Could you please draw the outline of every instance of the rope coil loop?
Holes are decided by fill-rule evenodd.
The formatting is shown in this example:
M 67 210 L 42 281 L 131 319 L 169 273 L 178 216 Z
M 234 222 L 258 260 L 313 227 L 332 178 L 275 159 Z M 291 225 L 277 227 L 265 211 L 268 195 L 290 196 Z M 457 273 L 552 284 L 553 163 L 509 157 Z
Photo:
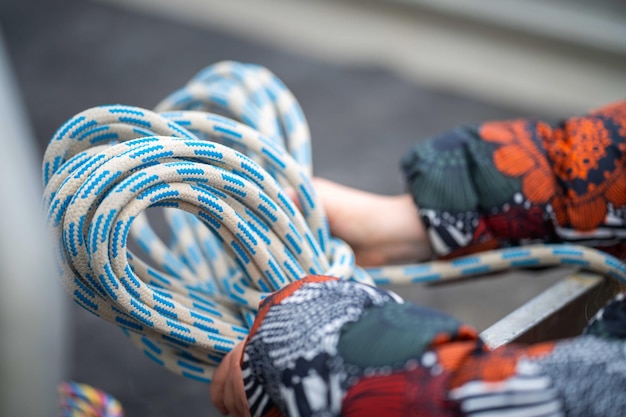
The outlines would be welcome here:
M 601 252 L 572 246 L 543 246 L 498 251 L 447 262 L 364 270 L 354 265 L 354 254 L 347 244 L 330 236 L 325 214 L 310 183 L 311 173 L 309 130 L 299 104 L 281 82 L 267 68 L 224 61 L 201 72 L 184 88 L 176 92 L 157 105 L 158 113 L 136 107 L 116 105 L 93 108 L 74 116 L 57 131 L 47 149 L 43 159 L 44 201 L 50 226 L 58 243 L 57 260 L 66 287 L 76 302 L 89 311 L 121 327 L 150 359 L 184 376 L 209 383 L 215 367 L 226 353 L 246 336 L 260 301 L 270 293 L 306 275 L 321 274 L 372 284 L 393 282 L 404 283 L 443 280 L 519 266 L 576 263 L 626 282 L 626 271 L 619 261 Z M 157 207 L 162 209 L 172 237 L 166 243 L 153 229 L 144 211 Z M 141 257 L 128 248 L 130 236 L 139 245 Z M 299 210 L 284 190 L 291 187 L 299 201 Z

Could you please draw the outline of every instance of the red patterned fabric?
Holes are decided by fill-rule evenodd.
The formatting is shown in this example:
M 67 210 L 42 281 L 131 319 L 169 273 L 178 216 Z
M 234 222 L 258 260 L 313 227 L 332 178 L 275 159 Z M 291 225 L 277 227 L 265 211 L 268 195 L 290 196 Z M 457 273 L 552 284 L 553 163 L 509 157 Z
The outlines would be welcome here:
M 433 247 L 441 257 L 452 257 L 483 250 L 487 247 L 502 247 L 520 245 L 534 240 L 555 242 L 564 241 L 590 245 L 613 253 L 625 249 L 626 235 L 616 231 L 626 227 L 626 100 L 591 112 L 584 116 L 570 118 L 554 126 L 538 121 L 520 119 L 508 121 L 487 122 L 475 128 L 455 129 L 415 146 L 403 161 L 403 170 L 425 225 L 431 232 Z

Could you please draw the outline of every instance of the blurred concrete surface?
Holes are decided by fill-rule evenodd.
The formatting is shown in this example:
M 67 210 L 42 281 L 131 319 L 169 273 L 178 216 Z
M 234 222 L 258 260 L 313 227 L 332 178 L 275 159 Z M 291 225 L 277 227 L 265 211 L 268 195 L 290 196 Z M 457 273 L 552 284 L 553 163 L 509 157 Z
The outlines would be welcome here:
M 519 116 L 556 117 L 622 94 L 615 84 L 625 75 L 609 65 L 598 69 L 591 63 L 566 71 L 553 69 L 537 86 L 533 62 L 561 60 L 545 50 L 532 57 L 522 46 L 519 52 L 502 50 L 503 59 L 481 67 L 474 64 L 489 57 L 487 44 L 463 44 L 453 28 L 426 30 L 432 19 L 416 22 L 398 10 L 358 20 L 365 8 L 343 3 L 322 12 L 311 10 L 308 2 L 263 1 L 263 6 L 249 9 L 253 3 L 181 0 L 174 2 L 128 0 L 123 6 L 76 0 L 5 0 L 0 3 L 0 21 L 41 152 L 57 128 L 71 116 L 91 106 L 118 102 L 150 108 L 207 64 L 226 59 L 259 63 L 273 70 L 298 97 L 312 128 L 315 174 L 357 187 L 386 194 L 400 193 L 404 189 L 397 162 L 412 143 L 457 125 Z M 196 416 L 219 415 L 210 405 L 206 386 L 169 373 L 150 362 L 114 327 L 75 307 L 72 311 L 71 325 L 73 332 L 69 377 L 107 390 L 122 401 L 128 416 Z M 567 271 L 524 271 L 447 287 L 428 288 L 416 287 L 398 289 L 406 298 L 442 308 L 482 329 L 544 288 Z M 414 71 L 400 63 L 386 64 L 400 56 L 423 66 Z M 588 72 L 597 84 L 579 86 L 577 79 Z M 307 40 L 310 34 L 326 36 L 326 46 Z M 396 39 L 404 45 L 402 53 L 393 52 Z M 469 69 L 465 75 L 452 71 L 455 65 Z M 280 20 L 290 23 L 290 31 L 281 31 Z M 440 45 L 449 35 L 451 42 L 446 48 Z M 316 13 L 323 13 L 324 25 L 318 22 Z M 297 22 L 288 19 L 296 13 L 302 14 Z M 518 77 L 519 84 L 508 84 L 508 80 Z M 446 56 L 445 60 L 435 61 L 437 54 Z M 505 98 L 493 94 L 504 90 Z M 387 52 L 383 60 L 375 54 Z M 343 26 L 343 33 L 332 32 Z M 52 270 L 49 279 L 56 279 Z
M 274 46 L 305 57 L 312 57 L 332 64 L 371 66 L 383 68 L 407 80 L 444 91 L 465 94 L 493 103 L 556 115 L 580 112 L 623 97 L 626 81 L 626 12 L 607 11 L 601 6 L 612 1 L 570 4 L 556 0 L 549 2 L 510 0 L 366 0 L 320 1 L 265 0 L 260 3 L 254 0 L 181 0 L 174 2 L 166 0 L 99 0 L 104 2 L 172 18 L 200 27 L 218 28 L 228 33 L 249 38 L 260 44 Z
M 437 13 L 450 19 L 464 20 L 495 28 L 504 32 L 537 39 L 541 38 L 548 42 L 558 43 L 562 46 L 569 45 L 576 48 L 599 51 L 609 54 L 623 55 L 626 51 L 626 40 L 625 36 L 626 26 L 626 4 L 620 0 L 598 0 L 591 2 L 584 0 L 474 0 L 470 1 L 458 0 L 368 0 L 383 5 L 404 5 L 418 13 Z

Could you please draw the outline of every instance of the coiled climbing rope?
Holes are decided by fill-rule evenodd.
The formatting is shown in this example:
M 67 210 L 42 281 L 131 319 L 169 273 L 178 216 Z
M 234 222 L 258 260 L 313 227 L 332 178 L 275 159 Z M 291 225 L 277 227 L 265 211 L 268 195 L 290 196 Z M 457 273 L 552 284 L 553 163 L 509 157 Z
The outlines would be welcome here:
M 234 345 L 245 338 L 259 302 L 270 293 L 308 274 L 324 274 L 371 284 L 427 282 L 461 278 L 515 267 L 566 264 L 576 264 L 626 283 L 626 271 L 620 261 L 599 251 L 570 245 L 542 245 L 496 251 L 450 261 L 364 270 L 354 264 L 354 255 L 348 245 L 330 235 L 325 215 L 312 187 L 309 133 L 306 120 L 295 98 L 273 73 L 257 65 L 223 62 L 201 71 L 190 83 L 161 102 L 154 111 L 121 105 L 104 106 L 86 110 L 66 122 L 53 137 L 44 156 L 43 171 L 48 220 L 58 244 L 57 261 L 67 289 L 80 306 L 121 327 L 150 359 L 184 376 L 209 383 L 215 366 Z M 154 230 L 145 212 L 159 207 L 168 223 L 170 238 L 167 242 Z M 289 186 L 299 199 L 299 210 L 284 191 Z M 140 248 L 131 250 L 128 246 L 131 236 Z

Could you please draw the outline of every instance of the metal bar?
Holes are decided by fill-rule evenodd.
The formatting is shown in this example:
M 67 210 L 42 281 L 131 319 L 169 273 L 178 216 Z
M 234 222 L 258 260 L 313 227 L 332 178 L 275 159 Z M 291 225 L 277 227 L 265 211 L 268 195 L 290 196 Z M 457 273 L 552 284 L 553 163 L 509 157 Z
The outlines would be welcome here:
M 513 342 L 520 343 L 534 343 L 563 338 L 579 335 L 586 325 L 588 321 L 606 302 L 614 294 L 613 287 L 603 277 L 595 274 L 579 272 L 568 276 L 494 324 L 480 334 L 483 339 L 489 347 L 494 348 Z

